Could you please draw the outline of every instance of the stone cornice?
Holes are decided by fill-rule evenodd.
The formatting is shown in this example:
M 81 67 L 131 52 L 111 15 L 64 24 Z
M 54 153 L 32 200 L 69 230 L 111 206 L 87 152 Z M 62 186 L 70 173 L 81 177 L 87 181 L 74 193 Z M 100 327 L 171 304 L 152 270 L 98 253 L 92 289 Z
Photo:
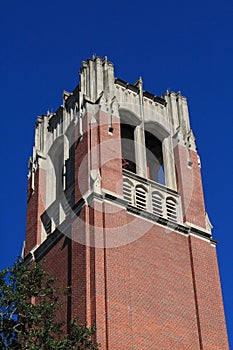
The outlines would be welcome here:
M 140 90 L 138 87 L 123 80 L 119 78 L 115 78 L 115 84 L 119 85 L 138 94 Z M 161 105 L 166 106 L 167 103 L 164 98 L 157 96 L 151 93 L 144 90 L 143 91 L 143 96 L 153 101 L 154 102 L 160 103 Z
M 213 239 L 212 240 L 211 234 L 210 234 L 205 231 L 191 226 L 187 226 L 169 221 L 168 219 L 158 216 L 150 212 L 143 210 L 140 209 L 134 206 L 128 204 L 127 207 L 127 211 L 158 223 L 159 224 L 175 230 L 175 231 L 188 235 L 192 234 L 196 236 L 202 237 L 212 242 L 213 243 L 217 243 L 217 241 Z

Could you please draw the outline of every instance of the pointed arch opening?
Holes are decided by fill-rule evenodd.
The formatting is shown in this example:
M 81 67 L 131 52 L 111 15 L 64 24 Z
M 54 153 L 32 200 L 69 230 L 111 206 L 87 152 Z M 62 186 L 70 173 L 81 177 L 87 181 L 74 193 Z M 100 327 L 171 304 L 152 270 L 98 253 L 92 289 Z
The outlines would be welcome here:
M 122 168 L 132 172 L 136 174 L 135 148 L 135 144 L 134 137 L 135 127 L 131 125 L 127 124 L 121 123 L 121 137 L 122 157 Z
M 150 131 L 145 130 L 145 142 L 146 150 L 147 172 L 147 177 L 152 180 L 158 182 L 165 185 L 164 169 L 163 152 L 162 147 L 162 143 L 159 139 L 149 132 Z

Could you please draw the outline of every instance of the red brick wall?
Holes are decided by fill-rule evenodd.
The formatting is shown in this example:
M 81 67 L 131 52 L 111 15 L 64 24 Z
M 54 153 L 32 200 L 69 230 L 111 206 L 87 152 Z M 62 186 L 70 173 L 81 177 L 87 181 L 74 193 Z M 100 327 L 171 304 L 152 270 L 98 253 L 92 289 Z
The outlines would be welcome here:
M 108 190 L 122 195 L 123 191 L 122 182 L 122 159 L 121 150 L 120 127 L 120 119 L 116 117 L 112 116 L 112 122 L 113 134 L 109 133 L 108 118 L 107 113 L 99 112 L 100 132 L 99 131 L 100 150 L 101 173 L 102 181 L 102 187 Z
M 72 226 L 72 244 L 71 242 L 72 250 L 71 268 L 72 290 L 72 303 L 71 314 L 72 318 L 76 317 L 78 318 L 78 322 L 83 323 L 86 321 L 86 316 L 87 312 L 86 308 L 87 296 L 87 274 L 86 276 L 87 267 L 89 264 L 89 260 L 87 263 L 86 253 L 87 247 L 83 244 L 79 244 L 84 241 L 85 243 L 85 237 L 86 231 L 84 226 L 86 218 L 86 214 L 87 208 L 84 208 L 79 215 L 79 219 L 78 223 L 74 222 Z
M 61 291 L 66 290 L 70 283 L 69 267 L 70 265 L 70 243 L 68 238 L 64 237 L 42 258 L 42 261 L 46 271 L 52 276 L 56 278 L 55 286 L 61 287 Z M 58 311 L 57 318 L 57 322 L 66 322 L 70 317 L 70 302 L 68 296 L 60 294 L 59 299 L 59 303 L 63 307 Z
M 124 209 L 106 200 L 95 199 L 90 206 L 86 205 L 73 223 L 71 230 L 71 241 L 64 236 L 46 255 L 46 269 L 58 278 L 58 283 L 62 288 L 70 284 L 72 288 L 72 298 L 64 297 L 65 305 L 58 316 L 64 319 L 78 317 L 78 322 L 95 322 L 97 327 L 96 340 L 102 344 L 102 349 L 167 350 L 223 350 L 228 349 L 225 323 L 215 249 L 210 243 L 195 237 L 189 237 L 169 230 L 163 227 L 130 214 Z M 120 131 L 119 119 L 113 117 L 113 135 L 108 134 L 108 115 L 102 112 L 96 115 L 97 123 L 92 123 L 92 130 L 88 131 L 91 115 L 87 114 L 83 121 L 84 134 L 82 140 L 76 144 L 75 163 L 75 201 L 76 203 L 89 188 L 90 169 L 97 169 L 101 165 L 102 188 L 122 195 L 122 181 Z M 196 153 L 178 145 L 175 150 L 175 158 L 178 185 L 182 198 L 184 220 L 205 228 L 205 210 L 200 170 Z M 36 190 L 29 202 L 27 218 L 27 236 L 26 253 L 40 242 L 40 216 L 44 209 L 39 190 L 45 190 L 45 173 L 36 172 Z M 95 152 L 95 162 L 92 158 L 91 151 Z M 113 159 L 107 160 L 112 153 Z M 188 160 L 193 164 L 188 167 Z M 145 230 L 143 235 L 140 230 Z
M 42 225 L 40 217 L 43 212 L 44 212 L 45 208 L 45 204 L 46 184 L 46 174 L 45 170 L 39 168 L 36 172 L 34 176 L 35 176 L 34 183 L 34 192 L 31 191 L 31 178 L 29 179 L 28 194 L 29 192 L 28 199 L 27 209 L 26 224 L 26 239 L 25 252 L 25 256 L 37 245 L 41 244 L 41 225 Z
M 100 283 L 100 289 L 102 293 L 97 301 L 96 308 L 96 315 L 97 319 L 107 315 L 106 322 L 107 339 L 103 349 L 136 349 L 141 350 L 150 348 L 154 350 L 167 349 L 177 350 L 184 349 L 209 349 L 228 349 L 224 315 L 221 294 L 215 249 L 210 243 L 197 238 L 191 238 L 196 244 L 195 251 L 191 255 L 189 237 L 165 229 L 157 225 L 153 226 L 144 236 L 129 244 L 104 250 L 97 249 L 95 259 L 96 283 Z M 105 227 L 114 225 L 113 217 L 104 214 Z M 97 339 L 104 338 L 101 334 L 103 327 L 99 328 L 97 322 Z M 120 216 L 115 216 L 115 226 L 119 225 Z M 105 304 L 103 298 L 105 293 Z
M 205 219 L 205 207 L 203 193 L 202 182 L 200 168 L 198 162 L 197 153 L 193 151 L 188 151 L 185 146 L 177 145 L 174 150 L 174 154 L 178 187 L 178 191 L 181 195 L 182 204 L 183 208 L 184 220 L 185 221 L 192 223 L 203 228 L 206 228 Z M 189 167 L 188 162 L 192 163 Z
M 109 249 L 106 253 L 107 286 L 108 300 L 109 349 L 136 349 L 141 350 L 150 348 L 155 349 L 199 349 L 199 344 L 193 287 L 188 241 L 187 237 L 168 231 L 155 225 L 144 236 L 132 243 L 122 247 Z
M 46 269 L 58 278 L 58 284 L 64 288 L 71 281 L 72 289 L 72 296 L 69 306 L 70 310 L 63 309 L 59 317 L 78 317 L 79 322 L 95 322 L 97 327 L 96 340 L 102 344 L 102 349 L 118 350 L 123 349 L 145 350 L 150 349 L 189 350 L 223 350 L 228 349 L 226 330 L 217 263 L 214 247 L 208 242 L 196 237 L 188 237 L 154 224 L 144 235 L 132 242 L 122 246 L 104 249 L 91 247 L 80 244 L 77 240 L 70 242 L 66 237 L 59 241 L 49 252 L 46 256 Z M 77 230 L 90 242 L 94 243 L 95 231 L 106 238 L 109 232 L 108 227 L 122 226 L 121 235 L 131 235 L 125 224 L 136 218 L 122 209 L 116 215 L 108 214 L 108 204 L 94 201 L 93 208 L 87 207 L 83 209 L 79 217 L 82 220 L 73 224 L 73 236 Z M 98 231 L 92 226 L 102 227 L 102 231 Z M 84 229 L 84 223 L 92 224 Z M 68 302 L 68 298 L 62 301 Z M 105 213 L 101 212 L 105 208 Z
M 122 195 L 123 191 L 122 180 L 121 140 L 120 139 L 120 119 L 116 117 L 112 116 L 112 124 L 113 132 L 111 135 L 109 131 L 108 114 L 103 112 L 99 112 L 93 117 L 89 112 L 83 120 L 83 128 L 84 130 L 82 139 L 78 142 L 76 142 L 75 161 L 75 201 L 76 203 L 90 187 L 90 170 L 95 170 L 100 169 L 102 187 L 112 192 Z M 96 122 L 92 120 L 96 119 Z
M 225 350 L 229 349 L 226 333 L 226 327 L 223 306 L 221 289 L 216 254 L 216 248 L 210 245 L 210 243 L 199 239 L 195 237 L 190 237 L 190 248 L 193 266 L 194 281 L 195 285 L 197 305 L 199 316 L 200 330 L 202 341 L 203 350 Z

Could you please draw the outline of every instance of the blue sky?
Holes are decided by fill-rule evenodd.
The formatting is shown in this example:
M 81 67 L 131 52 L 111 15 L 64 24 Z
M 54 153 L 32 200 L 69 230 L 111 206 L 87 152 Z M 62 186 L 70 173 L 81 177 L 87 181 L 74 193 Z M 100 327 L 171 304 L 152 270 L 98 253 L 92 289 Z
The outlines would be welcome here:
M 95 54 L 102 57 L 106 56 L 115 64 L 115 75 L 133 84 L 141 74 L 145 89 L 159 96 L 168 89 L 176 91 L 180 90 L 188 98 L 192 125 L 202 163 L 202 171 L 207 211 L 214 227 L 213 235 L 219 242 L 217 248 L 227 323 L 230 343 L 233 347 L 233 306 L 232 300 L 233 290 L 233 255 L 231 243 L 233 228 L 231 224 L 233 191 L 232 186 L 233 170 L 232 159 L 233 105 L 232 101 L 233 55 L 233 5 L 232 0 L 218 1 L 170 1 L 162 2 L 152 1 L 142 2 L 138 0 L 111 2 L 104 0 L 100 2 L 62 1 L 14 1 L 1 3 L 0 11 L 0 36 L 1 40 L 0 59 L 1 136 L 1 178 L 0 185 L 2 226 L 0 252 L 0 269 L 12 264 L 16 257 L 20 254 L 25 234 L 27 166 L 33 143 L 34 124 L 37 116 L 46 113 L 48 109 L 54 112 L 61 103 L 63 90 L 71 91 L 78 83 L 78 71 L 82 61 Z

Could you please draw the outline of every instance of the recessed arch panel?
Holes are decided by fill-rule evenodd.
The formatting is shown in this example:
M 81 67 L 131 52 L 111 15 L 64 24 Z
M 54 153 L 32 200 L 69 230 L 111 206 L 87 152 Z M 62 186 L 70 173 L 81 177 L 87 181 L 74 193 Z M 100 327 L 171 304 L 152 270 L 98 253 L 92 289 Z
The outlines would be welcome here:
M 141 119 L 137 114 L 130 110 L 126 108 L 120 108 L 119 111 L 121 123 L 127 124 L 131 125 L 135 127 L 141 123 Z

